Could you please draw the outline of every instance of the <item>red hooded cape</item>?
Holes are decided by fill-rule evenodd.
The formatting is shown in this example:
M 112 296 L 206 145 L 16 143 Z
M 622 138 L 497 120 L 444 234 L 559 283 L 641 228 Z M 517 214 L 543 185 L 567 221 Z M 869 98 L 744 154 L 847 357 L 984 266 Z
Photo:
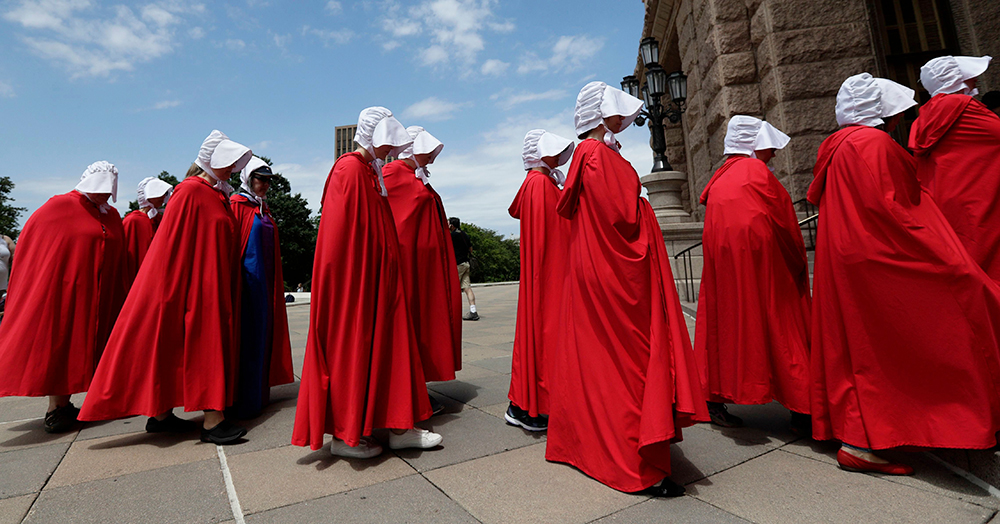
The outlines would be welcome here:
M 292 440 L 292 444 L 318 449 L 324 445 L 324 434 L 329 433 L 353 447 L 375 428 L 407 429 L 432 414 L 400 271 L 400 252 L 391 210 L 386 198 L 381 196 L 377 174 L 359 153 L 355 152 L 338 157 L 327 180 L 322 200 L 322 212 L 314 262 L 309 330 Z
M 921 183 L 929 192 L 971 255 L 993 279 L 1000 280 L 1000 204 L 1000 137 L 1000 119 L 980 102 L 969 96 L 961 94 L 942 94 L 934 97 L 920 109 L 919 116 L 912 125 L 909 142 L 917 160 L 917 175 Z
M 0 329 L 0 396 L 30 396 L 67 395 L 87 391 L 112 327 L 125 299 L 126 289 L 124 278 L 124 234 L 118 212 L 113 207 L 104 215 L 83 193 L 72 192 L 51 198 L 29 218 L 18 240 L 17 259 L 9 284 L 4 317 Z
M 681 428 L 709 419 L 698 372 L 659 225 L 647 200 L 640 198 L 641 184 L 629 161 L 602 143 L 588 138 L 577 147 L 557 209 L 560 215 L 570 220 L 568 273 L 559 317 L 564 323 L 564 335 L 549 358 L 550 417 L 546 455 L 548 460 L 568 463 L 615 489 L 632 493 L 652 486 L 670 473 L 670 443 L 681 440 Z
M 520 277 L 516 327 L 513 350 L 511 382 L 508 397 L 515 405 L 528 411 L 530 416 L 549 413 L 548 381 L 545 374 L 547 353 L 556 345 L 561 330 L 565 329 L 567 318 L 562 314 L 563 291 L 567 270 L 570 222 L 557 214 L 556 209 L 561 192 L 552 176 L 530 169 L 509 210 L 510 215 L 520 221 Z
M 131 286 L 146 255 L 162 216 L 158 214 L 156 218 L 150 219 L 144 210 L 140 209 L 129 213 L 123 220 L 123 225 L 127 249 L 125 271 L 126 285 Z
M 809 414 L 809 319 L 810 297 L 806 251 L 790 196 L 763 162 L 754 158 L 730 157 L 717 171 L 701 195 L 701 203 L 707 205 L 703 238 L 704 264 L 699 295 L 695 347 L 710 402 L 742 404 L 766 404 L 776 399 L 792 411 Z
M 265 205 L 264 211 L 275 225 L 274 230 L 274 263 L 275 273 L 274 278 L 273 317 L 272 332 L 273 334 L 271 360 L 269 368 L 269 386 L 274 386 L 294 382 L 294 378 L 284 290 L 279 237 L 276 222 Z M 232 208 L 240 235 L 240 260 L 245 254 L 248 241 L 253 226 L 254 218 L 261 208 L 243 195 L 237 194 L 231 197 Z
M 462 306 L 454 252 L 441 198 L 430 185 L 425 185 L 415 174 L 415 170 L 401 160 L 384 165 L 383 174 L 400 246 L 400 268 L 407 295 L 407 301 L 415 329 L 424 374 L 426 381 L 446 381 L 455 379 L 455 372 L 462 368 L 461 325 Z
M 881 449 L 903 446 L 977 449 L 995 446 L 1000 414 L 1000 288 L 972 259 L 934 202 L 919 186 L 912 157 L 883 131 L 863 126 L 851 126 L 834 133 L 821 145 L 808 199 L 819 206 L 820 219 L 815 262 L 811 344 L 813 436 L 817 439 L 836 439 L 854 446 Z
M 182 405 L 186 411 L 222 410 L 231 404 L 238 356 L 238 268 L 236 223 L 226 196 L 201 177 L 189 177 L 177 185 L 170 201 L 170 212 L 166 213 L 126 300 L 79 416 L 80 420 L 104 420 L 136 415 L 155 416 Z

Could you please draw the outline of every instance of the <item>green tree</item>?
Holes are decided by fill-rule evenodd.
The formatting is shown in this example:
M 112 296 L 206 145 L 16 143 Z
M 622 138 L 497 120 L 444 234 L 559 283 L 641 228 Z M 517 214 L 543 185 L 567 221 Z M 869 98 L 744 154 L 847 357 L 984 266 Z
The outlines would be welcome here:
M 312 267 L 315 249 L 318 222 L 311 219 L 307 200 L 299 193 L 292 193 L 289 181 L 279 173 L 275 173 L 267 197 L 267 204 L 275 220 L 279 232 L 281 256 L 286 289 L 290 290 L 300 283 L 307 284 L 311 279 Z M 238 192 L 241 184 L 240 173 L 234 173 L 229 182 Z M 259 157 L 270 166 L 274 165 L 270 158 Z
M 26 208 L 13 206 L 14 199 L 10 195 L 15 187 L 14 183 L 7 175 L 0 177 L 0 234 L 5 234 L 9 236 L 13 239 L 16 239 L 20 232 L 18 225 L 20 217 L 26 210 Z
M 506 239 L 493 230 L 462 222 L 462 229 L 469 237 L 473 247 L 473 254 L 478 262 L 478 267 L 472 271 L 471 278 L 472 282 L 496 282 L 515 281 L 519 279 L 520 264 L 518 240 L 512 239 Z
M 179 180 L 175 177 L 164 170 L 158 176 L 159 179 L 168 183 L 175 187 L 176 187 L 179 182 Z M 129 212 L 135 211 L 139 209 L 138 200 L 134 200 L 129 202 Z

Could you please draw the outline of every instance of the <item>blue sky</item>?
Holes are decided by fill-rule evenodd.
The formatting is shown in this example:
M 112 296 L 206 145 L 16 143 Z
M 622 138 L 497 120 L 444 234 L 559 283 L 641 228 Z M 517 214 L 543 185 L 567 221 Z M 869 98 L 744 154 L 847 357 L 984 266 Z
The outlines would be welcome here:
M 16 204 L 33 211 L 51 196 L 71 190 L 89 163 L 107 159 L 120 169 L 118 210 L 126 210 L 140 179 L 166 170 L 181 178 L 210 130 L 218 129 L 270 159 L 315 210 L 333 159 L 333 127 L 356 122 L 359 110 L 375 104 L 389 107 L 404 125 L 422 125 L 446 144 L 431 170 L 431 182 L 441 194 L 449 214 L 507 234 L 517 234 L 517 223 L 505 212 L 524 176 L 520 158 L 522 137 L 528 130 L 541 127 L 567 137 L 573 137 L 573 106 L 580 87 L 596 78 L 616 86 L 634 66 L 645 8 L 640 0 L 595 1 L 481 0 L 396 0 L 289 2 L 250 0 L 221 3 L 174 0 L 128 3 L 75 0 L 0 0 L 0 146 L 7 175 L 14 179 Z M 624 154 L 642 175 L 652 166 L 647 130 L 634 127 L 620 136 Z

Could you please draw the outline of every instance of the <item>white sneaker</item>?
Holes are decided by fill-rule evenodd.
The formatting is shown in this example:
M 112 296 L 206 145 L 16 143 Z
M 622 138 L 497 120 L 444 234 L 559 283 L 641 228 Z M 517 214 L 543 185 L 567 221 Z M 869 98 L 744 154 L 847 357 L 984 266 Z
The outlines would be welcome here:
M 400 435 L 390 432 L 389 445 L 390 449 L 403 449 L 407 448 L 428 449 L 432 448 L 440 444 L 444 438 L 441 435 L 425 430 L 418 428 L 413 428 Z
M 356 447 L 349 446 L 345 442 L 335 438 L 331 443 L 330 449 L 331 455 L 350 458 L 360 458 L 365 459 L 375 457 L 381 454 L 383 449 L 378 443 L 364 436 Z

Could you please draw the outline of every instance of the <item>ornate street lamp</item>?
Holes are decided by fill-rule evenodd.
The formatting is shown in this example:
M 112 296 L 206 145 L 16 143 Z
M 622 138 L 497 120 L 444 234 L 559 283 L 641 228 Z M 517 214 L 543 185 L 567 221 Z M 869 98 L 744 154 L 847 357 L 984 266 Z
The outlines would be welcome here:
M 640 42 L 640 53 L 646 69 L 645 82 L 641 89 L 642 98 L 646 108 L 634 122 L 638 126 L 643 126 L 648 118 L 652 140 L 652 148 L 654 152 L 654 163 L 651 172 L 673 171 L 665 155 L 666 146 L 663 125 L 664 120 L 674 123 L 679 122 L 686 108 L 687 88 L 687 77 L 681 72 L 673 72 L 668 75 L 659 63 L 659 51 L 656 39 L 648 36 Z M 639 80 L 636 76 L 630 75 L 623 78 L 621 85 L 623 90 L 638 98 L 640 93 Z M 665 95 L 669 95 L 669 100 L 665 103 L 660 100 Z

